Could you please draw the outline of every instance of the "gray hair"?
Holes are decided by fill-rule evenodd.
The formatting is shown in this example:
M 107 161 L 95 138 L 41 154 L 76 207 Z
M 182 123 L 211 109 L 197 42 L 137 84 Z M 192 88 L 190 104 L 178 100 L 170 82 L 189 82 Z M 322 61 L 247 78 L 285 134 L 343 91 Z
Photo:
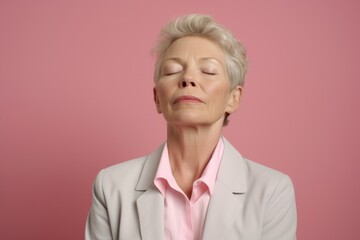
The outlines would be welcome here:
M 159 79 L 161 66 L 164 54 L 173 42 L 181 38 L 189 36 L 199 36 L 211 40 L 220 46 L 224 50 L 226 68 L 232 89 L 238 85 L 243 86 L 247 67 L 246 51 L 242 44 L 233 36 L 231 32 L 224 27 L 214 21 L 211 16 L 196 14 L 189 15 L 180 17 L 172 21 L 163 28 L 160 34 L 158 42 L 153 50 L 156 55 L 156 60 L 154 74 L 154 79 L 155 83 Z

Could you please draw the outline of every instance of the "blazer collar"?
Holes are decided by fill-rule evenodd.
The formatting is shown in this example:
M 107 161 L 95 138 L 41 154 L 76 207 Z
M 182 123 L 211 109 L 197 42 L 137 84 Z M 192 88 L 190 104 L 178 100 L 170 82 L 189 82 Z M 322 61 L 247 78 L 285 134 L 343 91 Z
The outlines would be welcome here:
M 203 232 L 203 239 L 212 240 L 224 239 L 226 234 L 233 225 L 236 220 L 242 215 L 243 205 L 241 198 L 242 193 L 247 192 L 246 171 L 246 164 L 244 160 L 231 144 L 224 138 L 223 139 L 225 147 L 214 190 L 214 193 L 210 199 Z
M 243 193 L 247 191 L 246 173 L 246 169 L 245 162 L 240 154 L 229 142 L 225 137 L 221 137 L 224 143 L 224 151 L 218 172 L 216 181 L 220 182 L 224 185 L 231 191 L 234 193 Z M 153 185 L 154 180 L 160 159 L 164 147 L 164 143 L 153 152 L 147 156 L 138 182 L 136 186 L 136 191 L 144 191 Z
M 223 137 L 224 145 L 224 151 L 221 163 L 218 172 L 217 179 L 216 181 L 221 183 L 225 186 L 232 192 L 236 194 L 243 193 L 247 191 L 247 187 L 246 174 L 247 176 L 246 168 L 246 164 L 243 158 L 237 150 Z
M 156 150 L 146 157 L 142 171 L 140 175 L 139 180 L 136 186 L 135 190 L 140 191 L 146 191 L 149 187 L 153 185 L 155 177 L 160 160 L 161 156 L 164 146 L 164 144 L 160 145 Z
M 246 173 L 246 164 L 243 158 L 229 142 L 224 138 L 222 138 L 224 142 L 224 151 L 218 172 L 213 194 L 210 200 L 204 228 L 203 239 L 223 239 L 225 233 L 234 223 L 241 214 L 244 205 L 239 201 L 238 196 L 247 191 Z M 137 205 L 141 232 L 143 239 L 163 239 L 164 227 L 164 199 L 162 195 L 154 185 L 154 179 L 160 159 L 164 144 L 163 144 L 146 158 L 139 180 L 136 186 L 136 191 L 141 191 L 145 192 L 137 199 Z

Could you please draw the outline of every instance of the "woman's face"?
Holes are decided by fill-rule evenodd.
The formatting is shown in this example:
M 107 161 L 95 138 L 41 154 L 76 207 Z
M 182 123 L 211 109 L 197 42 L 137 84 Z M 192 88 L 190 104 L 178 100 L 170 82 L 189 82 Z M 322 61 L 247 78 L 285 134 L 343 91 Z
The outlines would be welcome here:
M 154 96 L 158 112 L 163 114 L 168 124 L 193 125 L 211 125 L 215 123 L 223 124 L 225 112 L 231 113 L 235 111 L 238 105 L 241 93 L 241 86 L 231 90 L 226 68 L 224 52 L 218 45 L 207 39 L 199 37 L 185 37 L 175 41 L 166 51 L 162 63 L 160 76 L 154 89 Z

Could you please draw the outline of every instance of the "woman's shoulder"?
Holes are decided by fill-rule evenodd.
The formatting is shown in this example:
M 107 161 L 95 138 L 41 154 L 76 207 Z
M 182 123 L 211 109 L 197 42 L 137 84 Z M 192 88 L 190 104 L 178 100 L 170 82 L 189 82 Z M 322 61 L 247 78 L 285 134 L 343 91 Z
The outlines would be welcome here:
M 163 148 L 163 144 L 151 153 L 149 155 L 136 158 L 119 163 L 105 168 L 101 170 L 98 174 L 97 179 L 100 178 L 104 185 L 115 185 L 120 186 L 124 184 L 134 183 L 138 183 L 138 182 L 142 175 L 146 176 L 151 175 L 156 171 L 157 163 L 160 157 Z
M 247 181 L 254 182 L 261 184 L 268 184 L 275 183 L 282 179 L 290 178 L 286 174 L 281 171 L 274 168 L 269 167 L 265 165 L 254 161 L 242 156 L 237 150 L 234 146 L 232 146 L 226 139 L 224 140 L 226 149 L 226 159 L 233 159 L 231 165 L 228 165 L 232 167 L 238 166 L 239 169 L 235 170 L 230 170 L 232 171 L 241 172 L 239 173 L 244 174 Z M 230 167 L 226 168 L 229 169 Z
M 112 165 L 101 170 L 99 174 L 101 174 L 103 179 L 108 180 L 117 179 L 125 179 L 131 177 L 135 177 L 139 175 L 141 173 L 146 157 L 144 156 L 145 157 L 140 157 Z
M 130 193 L 130 190 L 134 188 L 137 183 L 142 170 L 142 167 L 145 161 L 146 157 L 140 157 L 138 158 L 119 163 L 105 168 L 99 171 L 95 179 L 94 184 L 94 190 L 99 197 L 103 195 L 105 199 L 106 198 L 115 192 L 126 192 Z
M 285 173 L 281 171 L 264 165 L 245 158 L 243 158 L 246 164 L 247 171 L 247 180 L 250 187 L 257 189 L 262 189 L 263 192 L 266 189 L 271 192 L 277 189 L 283 189 L 284 191 L 288 191 L 293 192 L 293 184 L 291 178 Z
M 248 174 L 251 175 L 258 176 L 262 176 L 265 178 L 277 178 L 281 177 L 286 174 L 280 170 L 267 166 L 263 164 L 243 157 L 244 160 L 248 169 Z

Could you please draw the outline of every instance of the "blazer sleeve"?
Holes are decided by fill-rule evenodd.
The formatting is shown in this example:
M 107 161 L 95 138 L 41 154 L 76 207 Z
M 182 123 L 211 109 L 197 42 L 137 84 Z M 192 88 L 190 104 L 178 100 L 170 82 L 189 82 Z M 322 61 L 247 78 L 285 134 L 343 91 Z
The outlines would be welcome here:
M 290 178 L 286 175 L 283 175 L 280 179 L 267 204 L 264 220 L 263 227 L 262 235 L 261 240 L 295 240 L 296 238 L 297 214 L 296 209 L 294 188 Z
M 88 217 L 86 222 L 85 235 L 85 240 L 108 240 L 112 239 L 110 225 L 107 208 L 105 199 L 103 191 L 103 185 L 102 181 L 103 175 L 103 169 L 97 176 L 93 185 L 92 198 L 92 203 Z

